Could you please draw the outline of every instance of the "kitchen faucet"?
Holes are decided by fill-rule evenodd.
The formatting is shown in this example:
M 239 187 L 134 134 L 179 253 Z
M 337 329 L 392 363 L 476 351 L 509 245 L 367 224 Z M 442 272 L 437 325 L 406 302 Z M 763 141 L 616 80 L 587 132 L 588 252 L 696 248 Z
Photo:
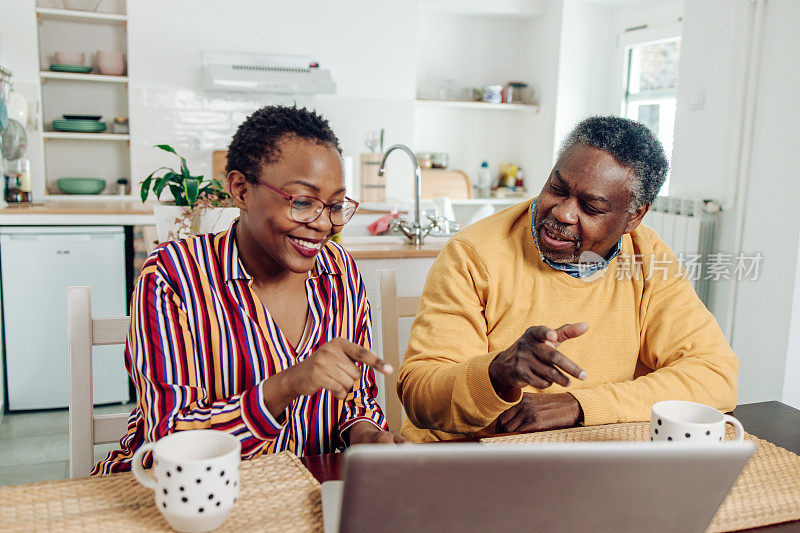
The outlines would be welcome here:
M 408 146 L 400 144 L 396 144 L 389 147 L 384 154 L 378 172 L 379 177 L 385 175 L 385 164 L 388 157 L 391 152 L 398 149 L 408 154 L 412 161 L 414 169 L 415 220 L 411 225 L 402 220 L 397 219 L 392 222 L 391 229 L 395 231 L 400 231 L 410 240 L 410 244 L 419 245 L 423 244 L 424 239 L 433 229 L 438 227 L 438 221 L 434 218 L 429 217 L 431 223 L 422 227 L 421 220 L 420 198 L 421 190 L 421 170 L 414 152 Z

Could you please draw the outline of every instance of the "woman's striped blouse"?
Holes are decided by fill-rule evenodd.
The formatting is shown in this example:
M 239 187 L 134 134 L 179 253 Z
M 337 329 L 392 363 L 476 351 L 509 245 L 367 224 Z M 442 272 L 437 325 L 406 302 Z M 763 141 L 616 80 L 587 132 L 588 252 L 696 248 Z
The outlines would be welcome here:
M 146 441 L 154 441 L 174 431 L 206 427 L 231 433 L 241 441 L 243 459 L 288 449 L 299 456 L 332 452 L 343 445 L 340 433 L 359 420 L 367 420 L 386 430 L 385 418 L 375 400 L 377 390 L 372 369 L 361 364 L 361 378 L 345 401 L 338 400 L 325 388 L 312 395 L 298 397 L 287 407 L 284 424 L 278 423 L 263 404 L 262 385 L 269 377 L 305 359 L 324 343 L 340 336 L 368 348 L 371 343 L 370 310 L 365 288 L 353 258 L 339 245 L 330 241 L 320 252 L 306 282 L 310 329 L 295 351 L 249 286 L 253 280 L 240 261 L 234 237 L 235 224 L 230 231 L 165 243 L 154 251 L 144 264 L 131 302 L 131 324 L 125 352 L 126 366 L 137 390 L 138 404 L 129 417 L 127 434 L 120 440 L 121 449 L 113 451 L 93 469 L 92 475 L 128 470 L 134 451 Z

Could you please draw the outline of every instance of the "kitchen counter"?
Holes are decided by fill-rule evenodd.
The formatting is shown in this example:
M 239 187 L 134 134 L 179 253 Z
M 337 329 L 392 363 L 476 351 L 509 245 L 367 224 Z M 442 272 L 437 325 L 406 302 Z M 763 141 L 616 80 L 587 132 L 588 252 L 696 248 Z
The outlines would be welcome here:
M 115 200 L 49 200 L 43 203 L 23 205 L 16 205 L 10 204 L 6 207 L 0 209 L 0 225 L 68 225 L 72 226 L 89 225 L 155 225 L 155 220 L 152 211 L 152 207 L 143 205 L 140 201 L 134 200 L 125 201 Z
M 431 240 L 419 246 L 402 243 L 388 243 L 384 242 L 370 243 L 366 242 L 356 243 L 349 243 L 345 240 L 342 244 L 349 253 L 356 259 L 380 259 L 393 258 L 397 259 L 416 258 L 435 258 L 439 253 L 447 240 Z
M 107 225 L 155 225 L 151 206 L 147 206 L 136 200 L 125 201 L 115 200 L 49 200 L 41 204 L 19 205 L 10 205 L 0 209 L 0 226 L 42 226 L 53 225 L 76 226 Z M 345 237 L 343 244 L 355 259 L 418 258 L 435 258 L 447 241 L 447 238 L 430 236 L 422 246 L 408 245 L 401 237 Z

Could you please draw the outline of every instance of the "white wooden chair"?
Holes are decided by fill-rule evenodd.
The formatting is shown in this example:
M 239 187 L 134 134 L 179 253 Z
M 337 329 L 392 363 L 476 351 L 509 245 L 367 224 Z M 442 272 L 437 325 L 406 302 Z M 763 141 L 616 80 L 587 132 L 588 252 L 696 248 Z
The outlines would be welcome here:
M 391 269 L 378 269 L 380 284 L 382 344 L 383 352 L 383 358 L 394 367 L 395 371 L 390 375 L 385 377 L 385 390 L 386 406 L 385 415 L 390 429 L 399 432 L 401 428 L 404 414 L 403 408 L 397 393 L 397 378 L 401 361 L 401 356 L 399 352 L 399 319 L 406 317 L 415 317 L 420 300 L 420 296 L 406 296 L 398 297 L 396 271 Z
M 125 344 L 130 322 L 130 317 L 100 318 L 93 318 L 91 308 L 91 287 L 68 287 L 68 329 L 70 390 L 69 409 L 70 477 L 80 477 L 88 475 L 94 464 L 94 445 L 117 442 L 127 430 L 128 413 L 95 416 L 93 412 L 92 346 Z
M 143 238 L 147 255 L 150 255 L 153 251 L 155 247 L 159 244 L 157 231 L 156 226 L 152 225 L 144 226 L 143 225 L 142 230 Z

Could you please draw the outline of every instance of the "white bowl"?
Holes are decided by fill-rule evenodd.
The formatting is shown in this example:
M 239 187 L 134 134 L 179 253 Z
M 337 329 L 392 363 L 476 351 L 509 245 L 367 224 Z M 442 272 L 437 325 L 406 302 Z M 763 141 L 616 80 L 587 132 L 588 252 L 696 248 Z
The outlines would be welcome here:
M 69 51 L 58 51 L 54 53 L 55 63 L 63 65 L 84 65 L 85 59 L 85 53 L 81 52 Z
M 92 11 L 96 11 L 103 0 L 63 0 L 63 3 L 66 9 L 79 10 Z

